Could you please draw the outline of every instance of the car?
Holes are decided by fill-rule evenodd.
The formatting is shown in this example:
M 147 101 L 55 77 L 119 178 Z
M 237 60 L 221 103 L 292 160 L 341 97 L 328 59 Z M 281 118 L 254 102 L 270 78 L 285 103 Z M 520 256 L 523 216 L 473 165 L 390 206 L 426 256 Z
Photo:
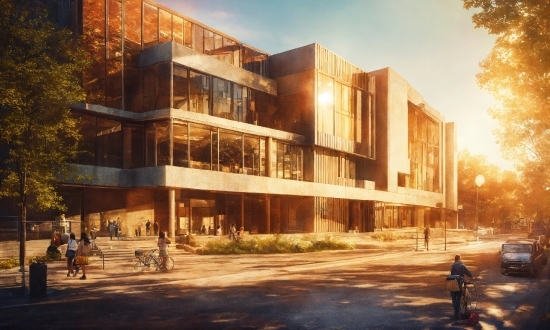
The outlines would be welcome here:
M 538 241 L 533 239 L 516 239 L 514 240 L 508 240 L 502 244 L 502 248 L 500 252 L 501 256 L 501 274 L 506 275 L 516 273 L 526 273 L 533 277 L 537 272 L 545 267 L 547 262 L 547 255 Z

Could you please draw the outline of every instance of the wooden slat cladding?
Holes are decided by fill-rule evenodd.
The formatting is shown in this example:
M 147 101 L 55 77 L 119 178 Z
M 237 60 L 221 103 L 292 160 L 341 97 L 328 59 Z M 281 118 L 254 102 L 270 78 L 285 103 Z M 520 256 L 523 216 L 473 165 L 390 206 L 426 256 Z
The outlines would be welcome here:
M 316 51 L 317 55 L 316 60 L 316 65 L 317 69 L 326 74 L 339 79 L 363 90 L 368 90 L 369 84 L 369 76 L 367 73 L 355 66 L 318 44 L 316 44 Z
M 315 197 L 315 217 L 314 232 L 344 232 L 348 230 L 349 226 L 349 201 L 350 200 L 320 197 Z

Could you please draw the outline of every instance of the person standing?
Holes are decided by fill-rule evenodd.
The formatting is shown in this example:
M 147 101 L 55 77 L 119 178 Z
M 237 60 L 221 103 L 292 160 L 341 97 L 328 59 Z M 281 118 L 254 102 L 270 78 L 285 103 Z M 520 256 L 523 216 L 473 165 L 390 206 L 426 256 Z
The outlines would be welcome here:
M 74 271 L 73 266 L 74 259 L 76 255 L 77 249 L 77 244 L 76 240 L 75 235 L 74 233 L 71 233 L 67 244 L 67 250 L 65 255 L 67 258 L 67 269 L 68 271 L 67 276 L 68 278 L 73 271 Z M 76 272 L 74 272 L 73 277 L 77 276 L 76 275 Z
M 114 233 L 115 235 L 115 226 L 114 222 L 113 222 L 109 220 L 109 224 L 108 228 L 110 235 L 110 240 L 114 239 L 113 238 Z
M 456 275 L 460 276 L 462 282 L 464 277 L 465 276 L 469 276 L 473 281 L 473 277 L 471 273 L 464 264 L 461 260 L 461 257 L 458 253 L 455 257 L 455 261 L 451 268 L 451 275 Z M 457 318 L 459 317 L 460 301 L 461 296 L 463 291 L 450 291 L 454 312 L 454 317 Z M 459 283 L 459 286 L 462 287 L 462 283 Z
M 88 237 L 86 233 L 82 233 L 81 236 L 80 242 L 77 248 L 76 257 L 82 256 L 88 256 L 91 251 L 91 242 Z M 82 277 L 80 277 L 81 281 L 86 279 L 86 264 L 84 263 L 80 263 L 79 265 L 82 269 L 82 273 L 83 273 Z
M 424 241 L 426 250 L 429 251 L 429 245 L 430 233 L 430 229 L 429 227 L 425 227 L 424 232 Z
M 157 245 L 159 249 L 159 255 L 162 259 L 161 266 L 161 270 L 167 270 L 166 265 L 166 264 L 168 257 L 168 253 L 167 248 L 171 241 L 166 237 L 164 232 L 160 232 L 159 235 L 158 242 L 157 240 Z
M 217 228 L 216 233 L 216 237 L 217 235 L 219 239 L 222 235 L 222 232 L 221 225 L 218 225 Z
M 154 235 L 159 235 L 159 230 L 160 228 L 158 222 L 155 222 L 154 225 Z
M 229 239 L 232 240 L 236 240 L 236 234 L 237 230 L 236 229 L 235 224 L 232 224 L 229 230 Z
M 149 236 L 150 236 L 150 232 L 151 226 L 150 220 L 147 220 L 145 227 L 146 229 L 146 235 Z
M 137 236 L 141 236 L 142 225 L 141 221 L 139 222 L 138 223 Z

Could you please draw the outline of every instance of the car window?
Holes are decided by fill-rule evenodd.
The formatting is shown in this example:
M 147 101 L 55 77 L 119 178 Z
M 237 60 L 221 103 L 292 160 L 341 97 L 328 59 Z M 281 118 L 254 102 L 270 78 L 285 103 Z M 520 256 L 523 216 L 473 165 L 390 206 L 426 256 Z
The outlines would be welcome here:
M 531 245 L 523 244 L 504 244 L 502 249 L 503 253 L 532 253 L 532 247 Z

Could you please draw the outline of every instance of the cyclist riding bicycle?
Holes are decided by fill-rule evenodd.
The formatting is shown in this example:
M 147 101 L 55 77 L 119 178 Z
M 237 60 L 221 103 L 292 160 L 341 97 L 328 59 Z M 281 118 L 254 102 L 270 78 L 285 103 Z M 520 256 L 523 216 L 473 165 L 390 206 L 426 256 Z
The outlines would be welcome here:
M 471 273 L 464 264 L 461 260 L 461 257 L 458 253 L 455 257 L 455 261 L 451 268 L 451 275 L 459 275 L 459 285 L 461 289 L 464 281 L 464 276 L 469 276 L 473 281 L 473 277 Z M 462 293 L 462 290 L 458 291 L 450 291 L 453 306 L 455 314 L 454 313 L 455 318 L 459 318 L 460 305 L 460 301 Z

